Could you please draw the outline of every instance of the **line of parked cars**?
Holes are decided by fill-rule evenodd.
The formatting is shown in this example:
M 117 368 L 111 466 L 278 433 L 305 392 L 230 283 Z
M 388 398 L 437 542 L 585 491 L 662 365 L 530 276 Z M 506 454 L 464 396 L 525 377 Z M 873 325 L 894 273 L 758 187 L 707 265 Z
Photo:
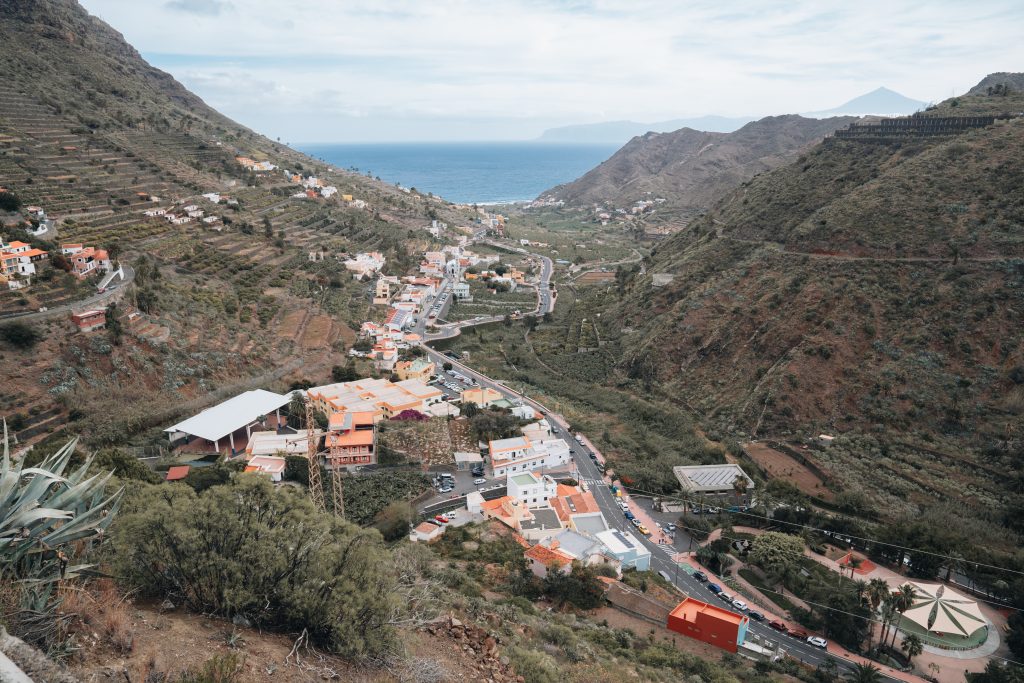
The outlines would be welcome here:
M 709 591 L 741 613 L 746 613 L 748 617 L 755 621 L 763 622 L 768 618 L 760 612 L 750 610 L 746 602 L 725 592 L 720 585 L 710 582 L 708 577 L 705 573 L 698 571 L 693 574 L 694 579 L 702 583 L 706 583 Z M 802 629 L 789 627 L 783 622 L 776 620 L 769 620 L 768 626 L 791 637 L 802 640 L 813 646 L 823 649 L 827 649 L 828 641 L 818 636 L 810 636 Z

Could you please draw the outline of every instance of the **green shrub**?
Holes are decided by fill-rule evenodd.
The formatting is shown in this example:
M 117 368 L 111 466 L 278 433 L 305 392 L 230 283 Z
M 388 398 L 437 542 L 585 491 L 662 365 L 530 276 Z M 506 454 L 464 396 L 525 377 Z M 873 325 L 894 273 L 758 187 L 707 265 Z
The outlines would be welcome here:
M 390 558 L 375 530 L 366 531 L 333 517 L 317 513 L 304 494 L 289 488 L 276 489 L 264 477 L 244 473 L 226 485 L 212 487 L 200 494 L 181 486 L 145 486 L 133 495 L 116 529 L 114 566 L 119 576 L 145 596 L 171 599 L 193 610 L 227 617 L 242 616 L 260 628 L 291 633 L 307 630 L 313 644 L 354 660 L 381 654 L 393 645 L 393 632 L 388 622 L 399 605 Z
M 0 327 L 0 337 L 9 344 L 14 347 L 20 349 L 30 349 L 44 337 L 36 328 L 21 322 L 12 322 Z

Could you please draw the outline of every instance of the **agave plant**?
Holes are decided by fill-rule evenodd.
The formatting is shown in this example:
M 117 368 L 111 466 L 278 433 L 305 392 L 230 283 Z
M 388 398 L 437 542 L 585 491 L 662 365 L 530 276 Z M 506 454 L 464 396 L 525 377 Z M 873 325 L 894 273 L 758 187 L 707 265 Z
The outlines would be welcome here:
M 108 497 L 104 491 L 113 473 L 87 476 L 92 457 L 65 477 L 65 471 L 77 445 L 77 439 L 73 439 L 34 468 L 11 463 L 7 425 L 3 423 L 3 456 L 0 468 L 0 580 L 49 581 L 72 578 L 88 569 L 89 565 L 71 565 L 80 543 L 102 539 L 120 504 L 124 491 L 123 487 Z

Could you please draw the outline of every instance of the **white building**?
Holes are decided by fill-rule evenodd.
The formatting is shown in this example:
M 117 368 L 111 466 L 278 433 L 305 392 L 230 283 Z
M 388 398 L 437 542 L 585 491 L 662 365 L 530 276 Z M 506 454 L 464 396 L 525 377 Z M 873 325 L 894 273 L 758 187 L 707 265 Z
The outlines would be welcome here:
M 557 484 L 552 477 L 528 471 L 515 474 L 508 474 L 506 478 L 507 495 L 514 497 L 531 508 L 536 507 L 548 507 L 548 501 L 556 496 Z
M 568 444 L 559 439 L 550 439 L 537 442 L 532 441 L 525 436 L 489 442 L 489 458 L 493 476 L 500 477 L 515 473 L 549 469 L 565 469 L 571 463 L 571 454 Z

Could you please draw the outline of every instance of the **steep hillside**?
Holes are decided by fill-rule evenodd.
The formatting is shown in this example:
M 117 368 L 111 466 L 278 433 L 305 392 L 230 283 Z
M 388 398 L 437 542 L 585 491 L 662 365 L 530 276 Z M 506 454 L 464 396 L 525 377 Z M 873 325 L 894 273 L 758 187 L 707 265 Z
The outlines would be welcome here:
M 988 89 L 998 86 L 1003 86 L 1018 93 L 1024 91 L 1024 73 L 998 72 L 988 75 L 981 81 L 967 92 L 967 95 L 982 95 L 989 94 Z
M 1018 427 L 1024 414 L 1024 200 L 1024 117 L 950 136 L 869 141 L 829 139 L 786 166 L 747 181 L 685 230 L 659 246 L 646 264 L 646 275 L 636 272 L 610 318 L 635 330 L 618 338 L 623 374 L 682 398 L 700 414 L 714 433 L 742 438 L 812 436 L 823 432 L 846 434 L 849 440 L 822 457 L 841 489 L 870 492 L 892 512 L 954 495 L 998 515 L 1019 478 Z M 999 113 L 1024 110 L 1024 95 L 978 96 L 943 103 L 928 115 L 949 116 L 965 111 Z
M 708 207 L 721 196 L 744 180 L 786 163 L 806 147 L 854 119 L 848 118 L 818 120 L 789 115 L 766 118 L 749 123 L 733 133 L 709 133 L 686 128 L 670 133 L 650 133 L 633 139 L 609 159 L 577 180 L 554 188 L 543 194 L 542 199 L 559 200 L 573 206 L 601 204 L 613 207 L 626 207 L 640 200 L 665 199 L 664 209 L 673 209 L 692 214 Z
M 410 233 L 436 217 L 457 221 L 460 215 L 443 201 L 404 192 L 364 176 L 338 171 L 280 145 L 218 114 L 168 75 L 148 65 L 118 33 L 70 0 L 18 0 L 0 5 L 0 65 L 5 75 L 0 88 L 0 185 L 56 220 L 57 235 L 31 236 L 21 229 L 29 225 L 27 214 L 1 216 L 0 237 L 31 242 L 53 254 L 60 243 L 75 242 L 107 249 L 115 260 L 133 268 L 134 282 L 112 294 L 119 302 L 111 332 L 87 336 L 73 332 L 68 309 L 96 292 L 97 279 L 81 280 L 45 265 L 30 287 L 16 291 L 0 288 L 0 323 L 23 322 L 43 337 L 33 349 L 0 341 L 0 376 L 11 390 L 0 392 L 0 413 L 12 418 L 23 439 L 72 417 L 82 421 L 74 428 L 97 442 L 114 442 L 167 419 L 169 410 L 200 408 L 213 390 L 241 389 L 254 381 L 281 382 L 325 373 L 352 339 L 351 328 L 365 319 L 367 304 L 362 286 L 347 275 L 336 258 L 349 251 L 376 249 L 385 253 L 394 272 L 402 272 L 425 232 Z M 299 188 L 280 172 L 253 174 L 238 163 L 235 156 L 245 156 L 318 177 L 340 190 L 332 199 L 292 198 Z M 181 226 L 143 213 L 148 209 L 182 207 L 190 203 L 223 220 L 213 226 L 194 220 Z M 216 205 L 200 195 L 220 192 L 226 198 Z M 50 311 L 26 317 L 12 317 L 40 308 Z M 359 202 L 342 201 L 347 193 Z

